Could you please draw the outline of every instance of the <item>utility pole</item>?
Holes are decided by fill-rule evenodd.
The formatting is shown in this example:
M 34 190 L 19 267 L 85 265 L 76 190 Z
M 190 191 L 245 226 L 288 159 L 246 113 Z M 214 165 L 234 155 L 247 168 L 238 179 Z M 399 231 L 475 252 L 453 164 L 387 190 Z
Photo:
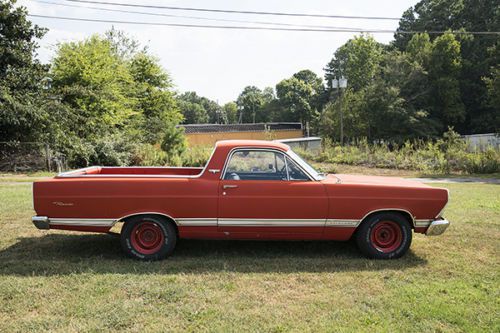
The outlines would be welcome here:
M 347 88 L 347 81 L 348 80 L 343 77 L 339 78 L 334 78 L 332 81 L 332 88 L 333 88 L 337 89 L 339 104 L 340 127 L 340 142 L 341 146 L 343 145 L 344 135 L 343 113 L 342 102 L 342 94 L 341 89 L 343 89 Z

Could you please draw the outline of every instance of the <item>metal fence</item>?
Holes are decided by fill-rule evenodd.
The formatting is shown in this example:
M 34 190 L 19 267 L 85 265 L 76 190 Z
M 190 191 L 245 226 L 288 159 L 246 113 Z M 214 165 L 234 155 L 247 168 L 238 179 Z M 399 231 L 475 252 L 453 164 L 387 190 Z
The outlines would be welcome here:
M 486 133 L 484 134 L 464 135 L 463 137 L 467 143 L 470 150 L 479 150 L 483 151 L 491 147 L 496 149 L 500 148 L 500 133 Z
M 47 143 L 31 142 L 0 142 L 0 171 L 17 172 L 46 171 L 61 172 L 67 169 L 67 164 L 64 155 L 54 150 Z

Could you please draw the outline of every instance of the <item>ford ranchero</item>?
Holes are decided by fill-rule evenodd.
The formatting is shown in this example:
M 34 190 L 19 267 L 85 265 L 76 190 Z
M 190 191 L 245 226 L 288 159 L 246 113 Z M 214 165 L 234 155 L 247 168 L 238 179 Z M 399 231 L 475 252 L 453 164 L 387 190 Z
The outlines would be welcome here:
M 60 174 L 51 179 L 35 182 L 33 186 L 34 208 L 37 214 L 31 219 L 38 229 L 56 229 L 107 233 L 117 222 L 123 222 L 120 235 L 124 252 L 131 257 L 144 260 L 159 260 L 173 253 L 177 239 L 299 240 L 329 240 L 344 241 L 354 238 L 361 252 L 369 258 L 386 259 L 399 258 L 409 250 L 413 232 L 434 235 L 442 234 L 450 223 L 441 216 L 448 199 L 448 190 L 400 178 L 334 174 L 324 175 L 318 172 L 284 144 L 270 141 L 229 140 L 219 141 L 204 168 L 184 167 L 91 167 Z

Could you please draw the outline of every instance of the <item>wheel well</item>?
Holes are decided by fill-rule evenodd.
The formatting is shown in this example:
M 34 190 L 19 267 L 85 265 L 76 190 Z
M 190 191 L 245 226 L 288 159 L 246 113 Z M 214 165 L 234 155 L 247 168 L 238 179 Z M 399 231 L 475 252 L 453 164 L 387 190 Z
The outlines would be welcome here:
M 414 229 L 414 220 L 410 212 L 409 212 L 405 210 L 394 209 L 390 209 L 384 210 L 377 210 L 369 213 L 361 220 L 361 224 L 362 223 L 372 216 L 381 213 L 386 213 L 390 212 L 391 213 L 395 213 L 399 214 L 405 218 L 408 222 L 411 228 Z
M 136 213 L 138 214 L 129 215 L 125 217 L 119 219 L 118 222 L 121 222 L 126 223 L 131 219 L 140 216 L 153 216 L 161 218 L 161 219 L 166 221 L 174 226 L 176 233 L 177 237 L 179 235 L 178 228 L 176 221 L 171 217 L 160 213 Z

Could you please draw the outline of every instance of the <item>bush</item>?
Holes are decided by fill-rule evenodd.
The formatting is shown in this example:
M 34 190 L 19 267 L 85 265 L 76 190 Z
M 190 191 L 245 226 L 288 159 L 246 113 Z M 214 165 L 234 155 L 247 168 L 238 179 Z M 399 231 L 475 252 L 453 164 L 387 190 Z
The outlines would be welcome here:
M 210 155 L 214 148 L 211 146 L 196 146 L 187 148 L 181 156 L 182 160 L 182 166 L 190 166 L 195 167 L 204 166 L 210 157 Z
M 457 133 L 450 129 L 439 140 L 425 142 L 420 140 L 408 141 L 401 145 L 394 145 L 385 143 L 369 144 L 365 139 L 345 146 L 341 146 L 328 139 L 324 139 L 322 152 L 318 155 L 313 155 L 300 151 L 299 152 L 304 158 L 320 162 L 355 165 L 363 165 L 373 167 L 414 170 L 431 173 L 440 173 L 447 174 L 456 172 L 461 173 L 491 173 L 500 172 L 500 150 L 491 148 L 485 151 L 468 151 L 466 143 Z
M 141 144 L 136 146 L 135 150 L 133 152 L 131 159 L 131 165 L 144 166 L 161 166 L 167 164 L 167 153 L 162 150 L 159 146 L 148 144 Z

